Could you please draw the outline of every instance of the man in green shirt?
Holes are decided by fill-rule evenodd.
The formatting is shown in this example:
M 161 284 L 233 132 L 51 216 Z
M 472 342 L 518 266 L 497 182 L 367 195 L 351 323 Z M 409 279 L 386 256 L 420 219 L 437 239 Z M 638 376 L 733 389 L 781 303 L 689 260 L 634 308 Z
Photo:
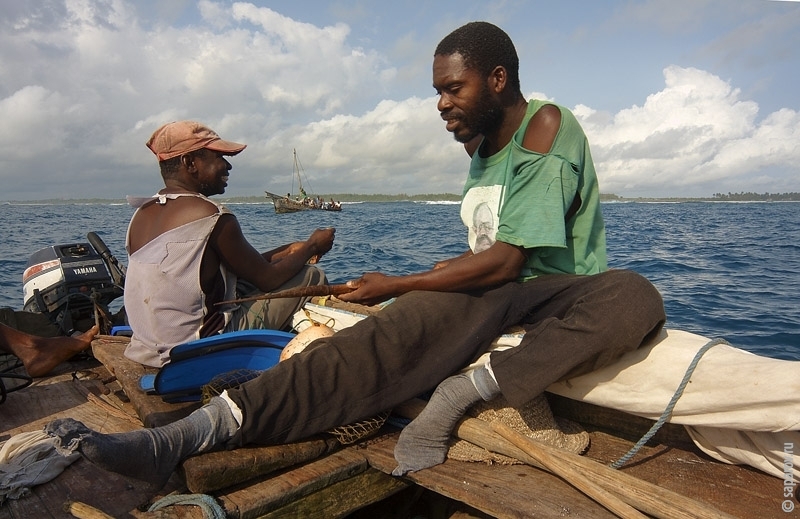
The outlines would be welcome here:
M 438 108 L 450 131 L 472 157 L 461 213 L 469 232 L 470 250 L 456 258 L 438 263 L 429 271 L 403 276 L 368 273 L 348 283 L 354 290 L 341 299 L 368 305 L 397 297 L 392 303 L 358 323 L 312 343 L 307 349 L 218 397 L 189 417 L 164 427 L 110 435 L 99 434 L 72 420 L 54 421 L 46 427 L 50 433 L 100 466 L 139 478 L 164 482 L 183 458 L 219 446 L 286 443 L 373 416 L 436 387 L 428 406 L 402 433 L 395 452 L 398 474 L 430 467 L 445 460 L 449 433 L 468 406 L 501 394 L 516 408 L 542 393 L 553 382 L 605 366 L 658 333 L 666 318 L 658 291 L 643 277 L 631 271 L 607 270 L 604 231 L 594 170 L 584 134 L 568 110 L 547 102 L 527 102 L 520 92 L 517 54 L 507 34 L 489 23 L 475 22 L 458 29 L 441 41 L 434 55 L 433 84 L 439 94 Z M 483 353 L 502 331 L 512 325 L 521 325 L 527 331 L 518 347 L 492 353 L 487 364 L 471 372 L 450 377 Z

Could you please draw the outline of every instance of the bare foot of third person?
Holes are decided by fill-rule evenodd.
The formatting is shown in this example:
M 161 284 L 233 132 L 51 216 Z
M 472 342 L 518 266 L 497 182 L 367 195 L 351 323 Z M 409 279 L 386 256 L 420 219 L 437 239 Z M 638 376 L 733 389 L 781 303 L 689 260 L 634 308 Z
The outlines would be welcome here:
M 47 375 L 57 366 L 75 355 L 89 348 L 94 337 L 99 333 L 99 329 L 96 325 L 89 330 L 77 336 L 71 337 L 41 337 L 28 334 L 7 326 L 0 325 L 0 349 L 16 355 L 22 362 L 28 374 L 32 377 L 41 377 Z

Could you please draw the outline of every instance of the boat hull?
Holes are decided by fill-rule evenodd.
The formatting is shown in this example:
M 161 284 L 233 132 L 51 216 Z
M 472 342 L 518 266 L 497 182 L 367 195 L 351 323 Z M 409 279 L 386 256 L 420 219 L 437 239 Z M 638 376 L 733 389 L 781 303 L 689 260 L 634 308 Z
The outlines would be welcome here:
M 397 492 L 413 483 L 427 490 L 423 500 L 418 497 L 419 488 L 409 486 L 418 503 L 430 501 L 431 513 L 454 506 L 454 500 L 473 517 L 531 517 L 557 519 L 569 516 L 613 519 L 613 514 L 556 476 L 529 461 L 512 465 L 446 460 L 443 464 L 399 477 L 389 475 L 398 465 L 393 455 L 398 435 L 396 427 L 389 423 L 367 441 L 342 446 L 325 434 L 296 443 L 211 452 L 186 459 L 181 468 L 185 481 L 171 480 L 162 492 L 214 493 L 228 513 L 244 516 L 291 515 L 306 517 L 344 517 L 358 510 L 361 517 L 384 516 L 397 509 Z M 667 422 L 615 479 L 626 499 L 649 504 L 650 517 L 789 517 L 785 507 L 796 505 L 796 496 L 784 496 L 783 480 L 749 468 L 719 463 L 696 449 L 681 425 Z M 195 403 L 169 403 L 140 389 L 140 376 L 154 371 L 123 356 L 129 337 L 98 336 L 92 343 L 93 358 L 71 361 L 56 373 L 14 394 L 0 408 L 0 438 L 41 430 L 44 423 L 67 414 L 92 428 L 115 432 L 165 425 L 197 408 Z M 36 488 L 27 498 L 7 501 L 0 509 L 0 519 L 23 517 L 62 517 L 64 501 L 84 503 L 115 517 L 139 517 L 136 506 L 153 498 L 144 482 L 105 471 L 90 463 L 74 463 L 56 480 Z M 600 484 L 600 471 L 589 463 L 607 464 L 616 460 L 654 426 L 652 420 L 547 392 L 553 415 L 585 425 L 591 437 L 589 450 L 580 465 L 582 478 Z M 308 328 L 312 321 L 335 318 L 336 329 L 351 326 L 377 309 L 349 304 L 328 299 L 307 304 L 294 318 Z M 487 445 L 497 439 L 483 427 L 478 429 L 465 421 L 455 430 L 458 437 Z M 511 346 L 520 333 L 510 332 L 497 339 Z M 702 507 L 702 514 L 686 512 L 687 499 Z M 86 398 L 100 389 L 104 399 Z M 103 483 L 87 487 L 86 481 Z M 634 488 L 631 477 L 639 480 Z
M 296 212 L 314 210 L 321 210 L 337 212 L 341 211 L 341 207 L 316 207 L 310 206 L 299 201 L 296 201 L 286 197 L 268 192 L 266 192 L 267 198 L 271 199 L 277 214 L 293 213 Z

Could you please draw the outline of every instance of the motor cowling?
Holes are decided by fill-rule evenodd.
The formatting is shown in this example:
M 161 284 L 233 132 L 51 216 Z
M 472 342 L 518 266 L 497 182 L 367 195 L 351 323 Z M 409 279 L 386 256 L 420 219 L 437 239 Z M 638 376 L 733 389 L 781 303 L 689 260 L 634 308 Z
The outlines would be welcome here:
M 123 287 L 114 282 L 106 262 L 90 243 L 73 243 L 50 246 L 40 249 L 30 256 L 23 275 L 23 311 L 46 313 L 67 335 L 76 330 L 88 329 L 95 321 L 96 304 L 106 312 L 109 304 L 123 294 Z

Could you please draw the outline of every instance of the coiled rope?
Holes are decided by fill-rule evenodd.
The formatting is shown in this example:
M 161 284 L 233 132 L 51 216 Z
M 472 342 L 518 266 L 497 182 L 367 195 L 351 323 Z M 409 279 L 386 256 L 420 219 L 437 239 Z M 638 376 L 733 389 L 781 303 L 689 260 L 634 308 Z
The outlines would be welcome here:
M 698 350 L 688 367 L 681 382 L 658 420 L 653 425 L 650 429 L 630 450 L 616 461 L 608 465 L 612 468 L 617 469 L 629 461 L 656 433 L 670 417 L 677 402 L 682 395 L 695 369 L 703 355 L 711 348 L 719 344 L 729 344 L 723 339 L 715 339 L 710 341 Z
M 164 497 L 152 504 L 148 510 L 148 512 L 156 511 L 167 506 L 176 505 L 191 505 L 200 507 L 203 513 L 204 518 L 211 519 L 226 519 L 226 514 L 223 508 L 211 496 L 204 494 L 172 494 Z

